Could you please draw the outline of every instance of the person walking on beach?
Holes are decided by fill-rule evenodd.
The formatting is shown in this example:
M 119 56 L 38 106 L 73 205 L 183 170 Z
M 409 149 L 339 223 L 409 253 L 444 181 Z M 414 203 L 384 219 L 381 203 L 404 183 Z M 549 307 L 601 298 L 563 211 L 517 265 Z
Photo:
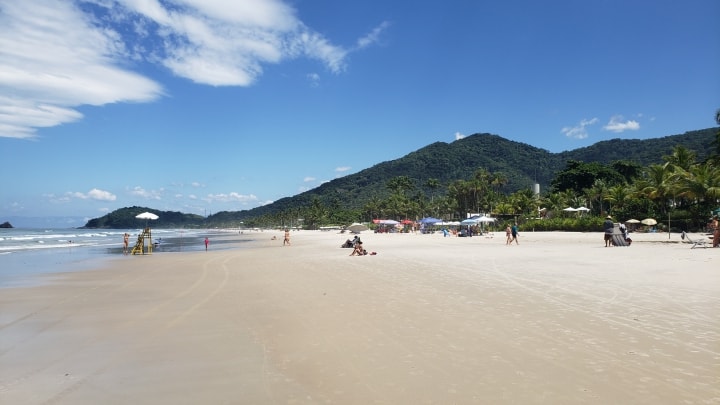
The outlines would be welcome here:
M 206 252 L 208 250 L 208 246 L 210 242 L 207 236 L 204 240 L 205 248 Z
M 603 224 L 604 236 L 605 247 L 613 246 L 612 238 L 614 230 L 614 224 L 611 216 L 609 214 Z
M 128 248 L 129 244 L 129 235 L 128 233 L 124 233 L 123 238 L 123 254 L 128 254 L 129 250 Z
M 510 245 L 512 241 L 512 237 L 511 228 L 509 224 L 506 227 L 506 245 Z
M 284 235 L 283 246 L 288 245 L 290 245 L 290 234 L 289 229 L 286 228 L 284 231 Z
M 510 243 L 511 245 L 512 241 L 515 241 L 516 245 L 519 245 L 519 242 L 517 238 L 518 236 L 518 228 L 516 223 L 512 225 L 511 229 L 511 233 L 512 239 Z

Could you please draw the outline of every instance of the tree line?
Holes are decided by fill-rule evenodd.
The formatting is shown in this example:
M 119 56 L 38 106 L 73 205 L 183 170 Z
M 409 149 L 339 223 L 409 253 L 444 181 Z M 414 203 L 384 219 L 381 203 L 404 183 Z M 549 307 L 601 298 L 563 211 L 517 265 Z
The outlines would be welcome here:
M 667 227 L 664 218 L 670 219 L 673 227 L 684 230 L 703 229 L 712 211 L 720 207 L 720 130 L 713 144 L 713 150 L 704 161 L 697 161 L 696 153 L 680 145 L 675 147 L 670 155 L 663 156 L 663 163 L 641 166 L 629 161 L 615 161 L 607 164 L 569 160 L 564 168 L 552 179 L 550 190 L 543 194 L 537 194 L 530 188 L 507 193 L 502 190 L 508 179 L 502 172 L 492 172 L 480 167 L 469 180 L 454 180 L 445 185 L 433 177 L 422 184 L 407 176 L 401 175 L 388 180 L 385 185 L 389 193 L 386 197 L 372 196 L 361 208 L 345 208 L 338 204 L 324 204 L 316 196 L 308 205 L 246 220 L 245 226 L 287 226 L 317 229 L 322 226 L 345 225 L 354 222 L 369 222 L 375 218 L 407 219 L 416 220 L 428 216 L 447 220 L 464 219 L 467 213 L 485 213 L 538 230 L 595 230 L 606 215 L 611 215 L 618 221 L 651 217 L 657 219 L 661 228 Z M 581 206 L 589 208 L 587 213 L 565 212 L 564 208 Z M 423 188 L 430 188 L 430 194 L 424 193 Z

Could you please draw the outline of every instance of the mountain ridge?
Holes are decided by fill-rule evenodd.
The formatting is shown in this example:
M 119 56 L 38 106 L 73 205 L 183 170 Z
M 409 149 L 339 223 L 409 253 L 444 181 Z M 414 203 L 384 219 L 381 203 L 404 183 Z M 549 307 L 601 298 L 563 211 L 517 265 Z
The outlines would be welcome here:
M 697 161 L 704 160 L 719 128 L 715 127 L 652 139 L 613 139 L 601 141 L 587 147 L 556 153 L 524 143 L 510 140 L 491 133 L 477 133 L 449 143 L 438 141 L 411 152 L 400 158 L 379 163 L 355 173 L 326 182 L 312 189 L 296 195 L 282 198 L 270 204 L 246 210 L 218 212 L 202 220 L 202 225 L 233 223 L 262 216 L 275 215 L 300 207 L 309 206 L 315 199 L 328 207 L 360 208 L 372 198 L 383 198 L 391 193 L 387 187 L 388 181 L 399 176 L 405 176 L 413 180 L 417 191 L 428 195 L 433 192 L 427 181 L 434 178 L 444 187 L 453 181 L 470 179 L 477 169 L 482 168 L 492 173 L 502 173 L 508 180 L 501 191 L 509 193 L 539 184 L 542 191 L 546 190 L 557 172 L 563 170 L 569 160 L 608 164 L 620 160 L 630 161 L 643 166 L 663 162 L 663 157 L 671 154 L 674 147 L 680 145 L 696 153 Z M 88 221 L 86 227 L 103 223 L 102 218 Z M 172 212 L 173 217 L 180 214 Z M 158 214 L 163 212 L 154 210 Z

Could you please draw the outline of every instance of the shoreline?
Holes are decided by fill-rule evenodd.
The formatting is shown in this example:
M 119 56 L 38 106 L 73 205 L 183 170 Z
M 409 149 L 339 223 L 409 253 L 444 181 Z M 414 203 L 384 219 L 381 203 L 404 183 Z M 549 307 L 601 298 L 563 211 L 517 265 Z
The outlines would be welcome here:
M 9 403 L 256 403 L 548 403 L 565 404 L 588 403 L 711 403 L 720 399 L 717 376 L 720 353 L 720 276 L 717 249 L 692 249 L 676 235 L 634 233 L 632 247 L 604 248 L 601 233 L 520 232 L 519 245 L 505 246 L 504 232 L 494 232 L 493 237 L 443 238 L 441 234 L 360 234 L 366 249 L 376 256 L 349 257 L 350 250 L 339 247 L 351 234 L 316 231 L 291 231 L 291 246 L 282 247 L 282 231 L 266 231 L 240 248 L 192 252 L 123 257 L 100 264 L 97 270 L 53 274 L 51 282 L 39 286 L 7 288 L 0 295 L 0 363 L 0 399 Z

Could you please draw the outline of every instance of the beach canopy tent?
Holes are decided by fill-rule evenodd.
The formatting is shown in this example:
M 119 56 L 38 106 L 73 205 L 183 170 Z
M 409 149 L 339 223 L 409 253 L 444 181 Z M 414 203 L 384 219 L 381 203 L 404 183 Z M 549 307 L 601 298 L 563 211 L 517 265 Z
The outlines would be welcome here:
M 432 225 L 439 222 L 443 222 L 441 221 L 443 220 L 431 217 L 424 217 L 426 218 L 422 218 L 419 222 L 422 224 L 428 225 Z
M 437 222 L 432 225 L 439 226 L 459 226 L 462 224 L 458 221 L 440 221 L 442 222 Z
M 576 208 L 570 207 L 566 207 L 568 208 L 564 208 L 563 211 L 568 212 L 576 212 L 577 210 Z
M 482 223 L 495 222 L 497 218 L 493 218 L 484 215 L 477 218 L 477 221 Z
M 395 220 L 389 219 L 375 219 L 374 218 L 373 223 L 383 225 L 396 225 L 400 223 L 400 222 Z
M 477 220 L 480 218 L 479 217 L 471 217 L 461 221 L 461 225 L 465 225 L 469 226 L 472 225 L 476 225 L 481 221 Z

